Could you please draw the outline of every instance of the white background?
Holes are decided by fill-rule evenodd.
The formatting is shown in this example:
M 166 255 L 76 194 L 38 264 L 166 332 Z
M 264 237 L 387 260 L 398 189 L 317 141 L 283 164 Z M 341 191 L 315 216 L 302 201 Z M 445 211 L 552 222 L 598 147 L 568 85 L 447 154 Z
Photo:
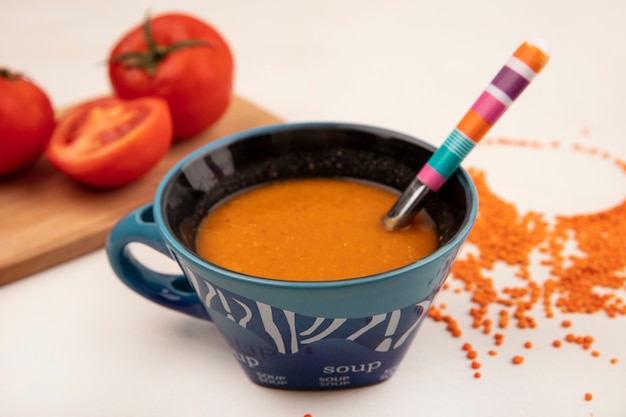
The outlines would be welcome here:
M 324 120 L 358 122 L 391 128 L 440 144 L 511 53 L 526 38 L 541 37 L 551 45 L 552 61 L 487 137 L 535 140 L 547 144 L 557 140 L 562 148 L 543 152 L 487 146 L 477 148 L 464 165 L 484 168 L 496 194 L 516 203 L 521 210 L 539 210 L 551 214 L 587 213 L 608 208 L 626 198 L 626 174 L 604 160 L 570 151 L 574 143 L 592 146 L 626 160 L 626 139 L 622 130 L 626 116 L 626 3 L 618 0 L 437 1 L 363 0 L 338 1 L 236 0 L 137 0 L 3 0 L 0 4 L 0 65 L 24 71 L 47 91 L 58 108 L 110 91 L 104 62 L 113 43 L 147 14 L 175 10 L 192 13 L 215 25 L 230 42 L 236 58 L 236 92 L 289 121 Z M 0 288 L 0 416 L 254 416 L 293 417 L 418 415 L 433 416 L 510 416 L 624 417 L 626 413 L 626 317 L 574 316 L 577 333 L 593 333 L 602 358 L 595 358 L 575 347 L 555 349 L 548 345 L 560 333 L 560 319 L 540 321 L 538 328 L 525 333 L 511 328 L 498 357 L 483 354 L 494 345 L 462 321 L 465 337 L 453 340 L 440 324 L 427 320 L 399 372 L 387 383 L 363 389 L 321 393 L 276 391 L 255 386 L 246 379 L 213 325 L 175 313 L 141 299 L 116 280 L 102 250 Z M 470 339 L 481 353 L 483 378 L 475 380 L 461 349 L 462 342 Z M 449 292 L 439 298 L 456 317 L 467 317 L 468 301 Z M 527 359 L 522 366 L 513 366 L 507 358 L 521 352 Z M 523 352 L 519 346 L 530 338 L 537 347 Z M 593 392 L 594 401 L 583 401 L 584 392 Z M 608 357 L 619 357 L 621 362 L 611 366 Z M 505 270 L 499 278 L 510 279 Z

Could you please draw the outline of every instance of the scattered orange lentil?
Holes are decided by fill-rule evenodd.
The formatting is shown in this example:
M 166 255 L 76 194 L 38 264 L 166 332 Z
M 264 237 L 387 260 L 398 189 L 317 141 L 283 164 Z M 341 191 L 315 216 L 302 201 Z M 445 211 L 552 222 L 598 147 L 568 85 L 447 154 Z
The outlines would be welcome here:
M 492 323 L 490 319 L 484 319 L 482 323 L 483 327 L 483 333 L 486 334 L 490 334 L 491 332 L 491 323 Z
M 479 372 L 475 372 L 474 374 L 474 378 L 478 379 L 481 378 L 481 373 Z
M 524 347 L 527 349 L 533 348 L 532 347 L 532 343 L 529 341 L 528 341 L 524 343 Z
M 500 328 L 505 328 L 508 326 L 509 318 L 509 314 L 508 310 L 504 309 L 501 309 L 499 314 L 499 318 L 498 325 Z
M 601 313 L 610 318 L 626 315 L 626 301 L 620 291 L 626 288 L 626 246 L 622 243 L 626 228 L 626 199 L 613 207 L 590 214 L 560 215 L 548 221 L 542 212 L 520 212 L 515 205 L 497 196 L 488 186 L 484 172 L 470 168 L 469 172 L 478 191 L 480 206 L 476 222 L 467 240 L 472 249 L 453 265 L 449 280 L 460 284 L 453 287 L 446 282 L 444 289 L 453 288 L 453 294 L 469 294 L 472 305 L 468 312 L 471 326 L 477 330 L 476 334 L 492 335 L 496 345 L 502 345 L 507 331 L 529 331 L 540 325 L 538 314 L 549 320 L 558 314 L 594 314 Z M 545 144 L 537 141 L 500 138 L 482 141 L 494 146 L 510 146 L 557 152 L 565 149 L 557 140 Z M 626 162 L 613 157 L 608 153 L 595 148 L 576 144 L 570 150 L 614 163 L 626 175 Z M 442 313 L 445 303 L 438 309 L 433 306 L 429 315 L 434 321 L 446 323 L 448 332 L 456 338 L 462 334 L 460 323 L 453 317 Z M 569 333 L 552 341 L 552 346 L 559 349 L 563 341 L 579 345 L 585 350 L 590 350 L 595 340 L 592 336 Z M 511 269 L 511 280 L 504 289 L 495 285 L 490 273 L 499 264 Z M 531 276 L 531 258 L 538 250 L 539 264 L 547 270 L 549 278 Z M 573 320 L 561 320 L 561 327 L 570 329 Z M 575 244 L 577 255 L 568 254 L 571 243 Z M 514 356 L 513 363 L 523 363 L 523 356 Z M 463 348 L 469 354 L 474 351 L 469 342 Z M 495 356 L 497 351 L 489 350 L 489 356 Z M 501 332 L 494 334 L 495 325 Z M 611 363 L 616 364 L 618 359 L 612 358 Z M 523 345 L 530 349 L 530 341 Z
M 516 365 L 523 363 L 524 359 L 524 357 L 520 356 L 514 356 L 512 359 L 512 363 Z
M 454 337 L 461 337 L 462 333 L 459 327 L 456 319 L 450 315 L 443 314 L 436 306 L 432 306 L 428 314 L 428 317 L 431 318 L 437 322 L 443 321 L 447 323 L 447 329 L 450 334 Z
M 534 141 L 528 140 L 523 139 L 519 140 L 503 138 L 498 138 L 487 143 L 503 145 L 515 146 L 529 148 L 537 148 L 539 149 L 544 148 L 544 144 L 538 141 Z
M 497 354 L 497 352 L 493 350 L 489 350 L 488 353 L 488 355 L 492 356 L 496 356 Z
M 471 366 L 473 369 L 477 369 L 481 368 L 482 364 L 476 361 L 473 361 L 471 365 Z
M 571 333 L 570 333 L 565 336 L 565 341 L 570 343 L 574 343 L 579 345 L 585 350 L 591 349 L 590 348 L 594 341 L 593 337 L 589 335 L 584 335 L 586 336 L 579 335 L 577 336 Z
M 597 351 L 592 351 L 592 353 L 591 353 L 593 357 L 599 357 L 600 355 L 601 354 Z
M 476 358 L 477 356 L 477 352 L 472 350 L 470 350 L 467 354 L 467 358 L 472 360 Z
M 591 401 L 593 399 L 593 395 L 590 393 L 585 393 L 585 396 L 584 394 L 585 401 Z

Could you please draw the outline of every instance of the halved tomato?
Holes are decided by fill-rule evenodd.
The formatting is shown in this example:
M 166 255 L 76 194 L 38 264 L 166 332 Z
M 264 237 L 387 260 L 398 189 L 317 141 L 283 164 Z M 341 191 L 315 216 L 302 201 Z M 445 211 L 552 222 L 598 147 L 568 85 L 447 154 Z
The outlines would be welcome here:
M 87 102 L 71 109 L 59 120 L 45 153 L 52 165 L 65 174 L 79 182 L 92 186 L 106 188 L 117 187 L 128 183 L 145 174 L 162 159 L 171 147 L 173 136 L 172 122 L 166 100 L 155 97 L 148 97 L 132 100 L 124 100 L 112 97 L 108 97 Z

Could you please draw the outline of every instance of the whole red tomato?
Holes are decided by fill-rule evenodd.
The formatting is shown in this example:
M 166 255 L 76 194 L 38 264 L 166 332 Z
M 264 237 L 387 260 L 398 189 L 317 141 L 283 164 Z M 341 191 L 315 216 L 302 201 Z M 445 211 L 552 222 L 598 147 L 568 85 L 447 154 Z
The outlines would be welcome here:
M 182 14 L 166 14 L 145 20 L 143 25 L 135 28 L 121 38 L 110 53 L 109 66 L 109 78 L 118 97 L 129 99 L 150 95 L 160 96 L 167 101 L 172 116 L 175 139 L 180 140 L 189 138 L 203 131 L 217 121 L 227 108 L 232 94 L 234 65 L 230 48 L 224 39 L 213 27 L 194 17 Z
M 68 110 L 60 119 L 53 133 L 45 153 L 52 165 L 71 178 L 83 184 L 104 188 L 116 187 L 129 183 L 143 175 L 159 162 L 167 153 L 172 142 L 172 124 L 167 104 L 163 99 L 156 97 L 145 97 L 134 100 L 124 100 L 117 98 L 107 98 L 92 100 Z
M 0 67 L 0 175 L 14 173 L 25 169 L 34 164 L 43 152 L 53 130 L 54 126 L 54 112 L 50 101 L 45 92 L 30 80 L 19 74 Z

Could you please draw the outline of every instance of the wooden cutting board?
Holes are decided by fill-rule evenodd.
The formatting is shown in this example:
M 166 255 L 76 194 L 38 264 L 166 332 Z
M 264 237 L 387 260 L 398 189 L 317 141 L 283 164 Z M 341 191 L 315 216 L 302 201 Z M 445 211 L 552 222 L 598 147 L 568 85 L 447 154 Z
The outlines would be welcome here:
M 197 148 L 209 142 L 232 133 L 260 126 L 279 123 L 279 118 L 241 98 L 235 97 L 227 111 L 217 124 L 196 138 L 176 143 L 166 157 L 144 177 L 124 187 L 112 190 L 95 190 L 84 187 L 63 176 L 42 158 L 33 169 L 18 177 L 0 180 L 0 286 L 103 247 L 109 231 L 120 218 L 133 209 L 152 200 L 159 182 L 164 175 L 175 163 Z

